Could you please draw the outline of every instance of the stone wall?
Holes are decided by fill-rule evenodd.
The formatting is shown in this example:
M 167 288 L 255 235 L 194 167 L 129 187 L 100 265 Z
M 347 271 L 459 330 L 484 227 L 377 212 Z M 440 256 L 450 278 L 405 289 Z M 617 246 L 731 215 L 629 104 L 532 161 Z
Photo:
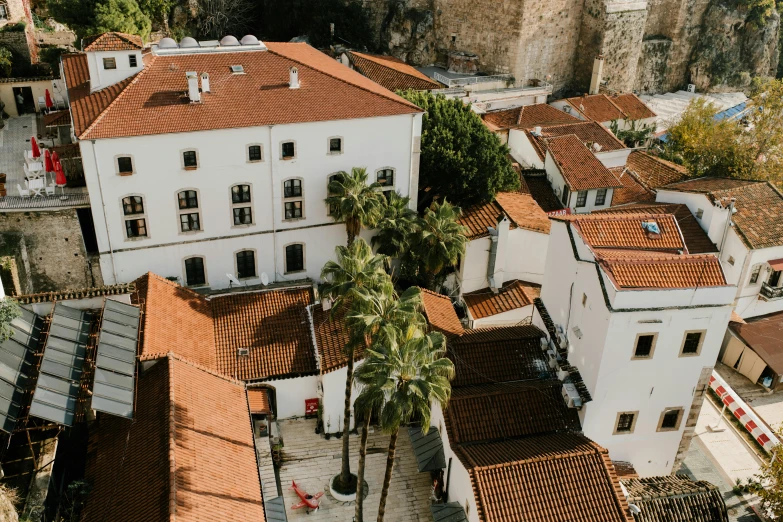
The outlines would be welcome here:
M 0 47 L 4 47 L 9 49 L 16 55 L 29 63 L 31 59 L 30 49 L 28 45 L 28 41 L 26 31 L 4 31 L 0 33 Z
M 98 261 L 90 259 L 86 254 L 76 210 L 67 208 L 66 210 L 43 212 L 14 212 L 0 214 L 0 256 L 12 256 L 15 260 L 19 274 L 21 290 L 25 293 L 34 293 L 102 286 L 103 282 Z
M 713 368 L 711 367 L 704 367 L 701 372 L 700 376 L 694 391 L 692 403 L 688 411 L 680 444 L 672 468 L 672 475 L 677 474 L 686 456 L 694 435 L 699 415 L 705 398 Z

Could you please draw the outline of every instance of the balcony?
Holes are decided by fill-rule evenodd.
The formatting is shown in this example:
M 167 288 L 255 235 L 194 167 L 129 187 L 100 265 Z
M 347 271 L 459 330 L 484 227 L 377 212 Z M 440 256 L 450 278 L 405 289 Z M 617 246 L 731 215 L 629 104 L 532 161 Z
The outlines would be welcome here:
M 769 300 L 783 299 L 783 287 L 773 287 L 764 282 L 761 286 L 760 294 L 764 299 Z

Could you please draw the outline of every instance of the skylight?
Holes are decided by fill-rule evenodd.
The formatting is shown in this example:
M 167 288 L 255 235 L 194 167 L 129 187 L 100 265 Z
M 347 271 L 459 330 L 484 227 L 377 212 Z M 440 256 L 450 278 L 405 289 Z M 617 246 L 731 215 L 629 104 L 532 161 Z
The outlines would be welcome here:
M 231 65 L 230 68 L 232 73 L 235 74 L 244 74 L 244 69 L 242 65 Z

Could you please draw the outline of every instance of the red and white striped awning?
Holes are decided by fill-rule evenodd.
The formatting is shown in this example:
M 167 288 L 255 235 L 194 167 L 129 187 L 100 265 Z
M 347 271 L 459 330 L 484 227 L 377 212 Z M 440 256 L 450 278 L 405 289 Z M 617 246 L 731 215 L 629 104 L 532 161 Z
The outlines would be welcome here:
M 720 376 L 717 372 L 713 370 L 710 380 L 710 386 L 721 399 L 728 409 L 767 452 L 771 452 L 780 442 L 772 431 L 752 410 Z

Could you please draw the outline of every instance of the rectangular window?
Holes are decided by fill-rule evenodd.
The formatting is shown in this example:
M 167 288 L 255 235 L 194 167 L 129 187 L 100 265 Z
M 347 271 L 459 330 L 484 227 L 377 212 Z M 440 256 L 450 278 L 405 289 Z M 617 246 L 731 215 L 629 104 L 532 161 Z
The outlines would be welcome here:
M 383 187 L 390 187 L 394 186 L 394 169 L 382 169 L 377 172 L 377 182 Z
M 197 163 L 197 158 L 196 151 L 184 151 L 183 154 L 183 164 L 185 168 L 197 168 L 198 164 Z
M 568 186 L 564 186 L 563 189 L 562 200 L 560 201 L 564 204 L 562 205 L 568 206 L 569 204 L 570 194 L 570 190 Z
M 254 254 L 253 250 L 247 250 L 236 253 L 237 271 L 237 277 L 241 279 L 246 278 L 251 278 L 256 277 L 256 270 Z
M 642 334 L 637 337 L 634 352 L 634 358 L 647 358 L 651 357 L 653 352 L 656 336 L 655 334 Z
M 750 279 L 750 284 L 757 284 L 760 274 L 761 269 L 761 265 L 759 264 L 754 267 L 751 274 Z
M 241 207 L 235 208 L 233 210 L 234 226 L 243 225 L 247 225 L 252 224 L 252 211 L 250 207 Z
M 668 431 L 677 430 L 679 427 L 681 417 L 683 410 L 680 408 L 672 408 L 666 410 L 662 413 L 657 431 Z
M 202 285 L 206 283 L 203 258 L 197 257 L 185 259 L 186 283 L 189 286 L 198 285 Z
M 127 238 L 147 237 L 146 224 L 146 219 L 131 219 L 125 221 L 126 230 Z
M 635 426 L 636 412 L 624 412 L 619 414 L 618 414 L 615 431 L 615 434 L 625 434 L 632 433 Z
M 695 213 L 696 218 L 701 219 L 702 219 L 704 212 L 704 210 L 700 208 L 698 208 L 696 214 Z
M 250 185 L 237 185 L 232 187 L 232 203 L 246 203 L 251 201 L 250 189 Z
M 329 152 L 332 153 L 338 153 L 342 152 L 342 139 L 340 138 L 330 138 L 329 143 Z
M 123 198 L 123 210 L 125 215 L 143 214 L 144 212 L 143 198 L 140 196 L 131 196 Z
M 4 4 L 0 3 L 0 20 L 4 20 L 7 19 L 7 8 L 6 4 Z
M 577 208 L 586 206 L 587 196 L 587 191 L 579 191 L 577 196 L 576 205 Z
M 681 352 L 681 355 L 697 355 L 699 354 L 702 342 L 703 332 L 690 332 L 686 333 Z
M 286 272 L 293 272 L 304 271 L 303 244 L 294 244 L 286 247 Z
M 605 204 L 606 203 L 607 189 L 603 188 L 604 189 L 599 189 L 597 192 L 595 203 L 596 206 L 601 206 Z
M 116 69 L 116 59 L 114 58 L 103 58 L 103 68 L 107 70 Z
M 132 68 L 136 68 L 137 66 L 137 56 L 133 54 L 129 55 L 129 66 Z
M 197 231 L 200 230 L 199 213 L 190 213 L 188 214 L 180 214 L 181 230 L 183 232 Z
M 777 287 L 781 279 L 781 274 L 782 272 L 778 270 L 773 270 L 770 275 L 769 280 L 768 278 L 767 284 L 772 287 Z
M 260 145 L 252 145 L 248 147 L 248 160 L 252 162 L 262 161 L 262 150 Z
M 282 145 L 282 159 L 290 159 L 295 157 L 295 146 L 294 142 L 284 142 Z
M 729 256 L 728 261 L 728 263 L 732 266 L 734 266 L 735 262 L 735 258 L 733 256 Z
M 196 191 L 190 190 L 185 191 L 181 191 L 178 195 L 179 201 L 179 209 L 185 209 L 198 208 L 198 200 Z
M 117 158 L 118 170 L 119 174 L 124 175 L 133 174 L 133 167 L 132 158 L 128 156 L 122 156 Z
M 284 182 L 284 198 L 298 197 L 302 197 L 302 184 L 301 180 L 297 179 L 289 180 Z
M 296 201 L 292 202 L 285 202 L 285 219 L 296 219 L 302 217 L 302 205 L 301 201 Z

